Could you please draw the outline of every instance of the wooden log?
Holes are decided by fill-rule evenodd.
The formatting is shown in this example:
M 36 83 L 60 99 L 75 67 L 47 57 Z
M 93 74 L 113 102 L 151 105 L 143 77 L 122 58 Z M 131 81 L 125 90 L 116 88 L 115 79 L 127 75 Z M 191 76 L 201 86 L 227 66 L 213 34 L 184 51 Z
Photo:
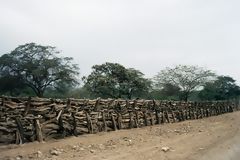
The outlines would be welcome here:
M 88 130 L 88 133 L 92 134 L 93 132 L 93 126 L 91 118 L 87 112 L 86 113 L 86 117 Z
M 156 109 L 155 112 L 156 119 L 157 123 L 156 121 L 157 124 L 161 124 L 161 118 L 159 114 L 159 110 Z
M 69 109 L 71 108 L 71 99 L 69 97 L 67 100 L 67 104 L 66 108 Z
M 135 111 L 135 125 L 137 129 L 139 126 L 139 116 L 138 111 Z
M 187 120 L 185 118 L 185 113 L 183 109 L 182 108 L 180 112 L 181 116 L 181 120 L 183 121 Z
M 22 144 L 26 142 L 24 134 L 24 129 L 22 124 L 19 118 L 17 117 L 15 118 L 18 130 L 19 136 L 19 142 L 22 142 L 19 144 Z
M 162 119 L 162 123 L 163 125 L 166 121 L 165 111 L 162 111 L 161 114 Z
M 100 102 L 100 98 L 98 98 L 95 103 L 94 106 L 94 111 L 99 111 L 100 110 L 99 107 Z
M 156 124 L 154 122 L 154 117 L 152 112 L 149 113 L 150 119 L 150 124 L 152 125 Z
M 129 112 L 129 119 L 130 117 L 129 123 L 129 127 L 130 129 L 134 127 L 133 113 L 131 112 Z
M 192 119 L 191 113 L 191 109 L 189 107 L 188 112 L 188 119 Z
M 165 114 L 167 122 L 170 123 L 170 119 L 169 116 L 168 111 L 165 111 Z
M 38 118 L 37 118 L 34 120 L 35 124 L 36 136 L 38 141 L 40 142 L 44 142 L 43 141 L 42 127 L 41 126 Z
M 173 123 L 177 122 L 176 121 L 176 119 L 174 111 L 171 111 L 172 119 L 173 119 Z
M 122 117 L 121 113 L 118 113 L 117 115 L 118 129 L 121 130 L 123 126 L 122 125 Z
M 77 132 L 77 122 L 75 117 L 75 113 L 72 113 L 73 123 L 73 130 L 72 131 L 73 135 L 77 136 L 78 135 Z
M 210 116 L 209 112 L 209 109 L 207 107 L 206 112 L 206 117 L 209 117 Z
M 25 113 L 24 111 L 24 115 L 25 117 L 28 113 L 30 109 L 31 105 L 31 97 L 29 97 L 27 103 L 26 104 Z
M 66 135 L 66 131 L 63 123 L 62 115 L 60 114 L 58 121 L 59 128 L 58 133 L 60 133 L 63 139 Z
M 2 97 L 2 101 L 1 106 L 4 106 L 5 104 L 5 99 L 6 98 Z
M 203 109 L 201 108 L 200 110 L 201 118 L 205 117 L 204 116 Z
M 197 116 L 196 110 L 193 110 L 194 119 L 195 119 L 199 118 Z
M 16 141 L 14 142 L 17 144 L 23 144 L 23 143 L 19 130 L 16 130 L 15 137 Z M 2 137 L 1 136 L 1 138 L 2 138 Z
M 60 110 L 56 118 L 57 122 L 59 119 L 62 114 L 63 110 Z
M 107 130 L 107 126 L 105 113 L 103 110 L 102 115 L 103 126 L 105 133 Z
M 113 114 L 114 113 L 111 113 L 111 117 L 113 129 L 115 132 L 117 129 L 116 121 Z
M 184 109 L 184 114 L 185 120 L 187 120 L 189 119 L 188 116 L 189 118 L 188 113 L 189 113 L 188 110 Z
M 229 112 L 233 112 L 233 106 L 231 104 L 229 107 Z
M 143 114 L 144 121 L 144 125 L 147 126 L 148 126 L 148 124 L 147 113 L 145 111 Z

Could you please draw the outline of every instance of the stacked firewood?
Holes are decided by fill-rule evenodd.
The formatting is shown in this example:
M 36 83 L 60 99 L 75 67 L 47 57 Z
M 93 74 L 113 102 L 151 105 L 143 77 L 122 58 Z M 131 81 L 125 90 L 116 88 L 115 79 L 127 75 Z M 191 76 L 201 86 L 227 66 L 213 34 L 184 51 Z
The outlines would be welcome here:
M 133 100 L 111 99 L 97 99 L 93 100 L 85 99 L 64 99 L 30 98 L 0 97 L 0 144 L 7 144 L 14 143 L 18 144 L 35 141 L 42 141 L 54 138 L 62 138 L 73 135 L 77 136 L 83 134 L 117 130 L 122 129 L 135 128 L 152 125 L 166 123 L 172 123 L 192 119 L 197 119 L 221 114 L 233 111 L 236 107 L 232 102 L 220 101 L 222 102 L 187 102 L 167 101 L 145 100 Z

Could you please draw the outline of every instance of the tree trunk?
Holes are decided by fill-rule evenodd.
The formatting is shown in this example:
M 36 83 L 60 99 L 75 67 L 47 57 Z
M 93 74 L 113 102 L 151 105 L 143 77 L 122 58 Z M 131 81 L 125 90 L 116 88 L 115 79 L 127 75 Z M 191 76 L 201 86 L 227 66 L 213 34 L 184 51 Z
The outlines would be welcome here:
M 183 91 L 183 92 L 180 97 L 180 100 L 182 100 L 186 102 L 188 101 L 189 96 L 190 92 L 188 91 Z
M 37 88 L 37 92 L 35 92 L 38 97 L 43 97 L 44 90 L 38 89 Z

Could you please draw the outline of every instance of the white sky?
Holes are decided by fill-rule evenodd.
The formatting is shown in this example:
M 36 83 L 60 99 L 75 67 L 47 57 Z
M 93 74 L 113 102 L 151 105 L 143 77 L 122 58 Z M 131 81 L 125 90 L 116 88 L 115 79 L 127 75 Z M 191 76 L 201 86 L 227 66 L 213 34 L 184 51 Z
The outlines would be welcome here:
M 64 56 L 69 56 L 74 57 L 75 62 L 79 64 L 82 76 L 90 73 L 92 64 L 101 64 L 107 61 L 120 63 L 127 67 L 132 67 L 138 69 L 144 73 L 147 77 L 151 77 L 163 68 L 179 64 L 185 64 L 198 65 L 216 71 L 218 74 L 229 75 L 240 81 L 240 9 L 240 0 L 0 0 L 0 55 L 11 51 L 19 45 L 31 42 L 34 42 L 39 44 L 56 46 L 61 51 Z

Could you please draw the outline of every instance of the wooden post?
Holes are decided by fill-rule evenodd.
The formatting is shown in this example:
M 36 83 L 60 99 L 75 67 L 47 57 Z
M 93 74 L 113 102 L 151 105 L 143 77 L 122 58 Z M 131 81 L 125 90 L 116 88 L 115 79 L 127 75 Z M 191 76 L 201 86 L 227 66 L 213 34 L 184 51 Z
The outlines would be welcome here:
M 77 128 L 76 130 L 77 126 L 77 122 L 75 117 L 75 113 L 72 113 L 73 123 L 73 131 L 72 129 L 73 135 L 77 136 Z
M 64 126 L 62 118 L 62 116 L 63 115 L 59 114 L 58 123 L 59 127 L 59 131 L 57 132 L 61 133 L 62 137 L 64 138 L 66 136 L 66 132 Z M 62 111 L 61 109 L 60 113 Z
M 28 99 L 25 109 L 24 115 L 25 117 L 28 113 L 30 109 L 31 105 L 31 97 L 28 97 Z
M 91 118 L 87 112 L 86 113 L 86 117 L 88 129 L 88 131 L 91 135 L 93 132 L 93 127 Z
M 185 119 L 184 110 L 182 108 L 180 112 L 181 116 L 181 120 L 184 121 L 185 121 Z
M 130 129 L 134 127 L 133 113 L 131 112 L 129 112 L 129 119 L 130 117 L 129 122 L 129 127 Z
M 193 110 L 194 118 L 194 119 L 198 119 L 197 118 L 196 110 Z
M 165 111 L 165 114 L 167 122 L 170 123 L 170 119 L 169 116 L 168 111 Z
M 205 117 L 204 116 L 202 107 L 200 110 L 201 114 L 201 118 Z
M 111 117 L 112 121 L 113 129 L 115 132 L 117 129 L 117 127 L 115 119 L 113 115 L 113 113 L 111 113 Z
M 159 110 L 156 109 L 155 111 L 156 121 L 157 119 L 157 124 L 161 124 L 161 117 L 159 115 Z
M 150 114 L 150 121 L 151 125 L 154 125 L 154 117 L 152 112 L 150 110 L 149 116 Z
M 4 106 L 5 102 L 5 98 L 3 96 L 2 98 L 2 102 L 1 106 Z
M 135 120 L 135 124 L 138 129 L 139 125 L 139 118 L 138 111 L 135 111 L 135 118 L 136 116 Z
M 36 118 L 34 119 L 35 123 L 36 135 L 37 139 L 39 142 L 43 142 L 43 139 L 42 128 L 39 121 L 39 118 Z
M 71 101 L 69 97 L 67 100 L 67 108 L 66 106 L 67 109 L 71 108 Z
M 209 109 L 207 107 L 206 112 L 206 117 L 209 117 Z
M 106 120 L 105 113 L 106 112 L 102 111 L 102 117 L 103 123 L 104 131 L 107 132 L 107 127 Z
M 149 126 L 148 125 L 147 113 L 146 112 L 142 113 L 144 114 L 144 118 L 143 116 L 144 120 L 145 126 Z
M 172 120 L 173 118 L 173 123 L 177 122 L 176 121 L 175 115 L 173 110 L 172 112 L 171 110 Z
M 23 143 L 21 144 L 25 143 L 24 130 L 24 129 L 20 120 L 19 117 L 17 117 L 15 118 L 18 129 L 19 136 L 19 140 L 20 144 Z
M 188 119 L 192 119 L 191 113 L 191 109 L 189 107 L 188 112 Z
M 118 118 L 117 116 L 118 125 L 118 129 L 121 130 L 122 128 L 122 117 L 121 113 L 119 113 L 117 114 Z
M 15 136 L 16 134 L 16 139 L 15 143 L 18 144 L 23 144 L 21 136 L 19 130 L 16 130 Z
M 166 120 L 165 111 L 162 111 L 162 115 L 161 113 L 162 117 L 162 123 L 166 123 Z
M 98 98 L 95 103 L 94 107 L 94 111 L 99 111 L 98 105 L 99 107 L 100 98 Z

